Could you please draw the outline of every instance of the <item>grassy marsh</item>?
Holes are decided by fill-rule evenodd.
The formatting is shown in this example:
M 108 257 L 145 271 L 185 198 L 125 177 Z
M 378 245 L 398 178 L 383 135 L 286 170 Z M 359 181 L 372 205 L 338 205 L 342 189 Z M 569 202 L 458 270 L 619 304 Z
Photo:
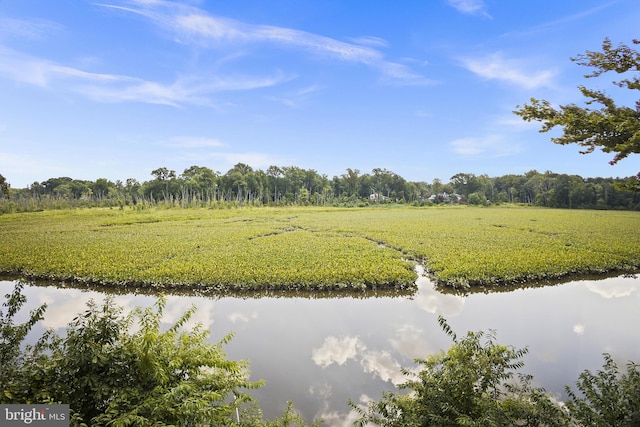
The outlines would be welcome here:
M 0 216 L 0 272 L 28 277 L 110 285 L 154 287 L 191 287 L 246 290 L 283 289 L 391 288 L 406 289 L 416 280 L 412 260 L 422 263 L 440 284 L 458 286 L 495 284 L 565 277 L 573 274 L 636 271 L 640 268 L 640 212 L 543 209 L 511 207 L 472 208 L 468 207 L 427 208 L 393 207 L 349 208 L 290 208 L 133 210 L 96 209 L 36 212 Z

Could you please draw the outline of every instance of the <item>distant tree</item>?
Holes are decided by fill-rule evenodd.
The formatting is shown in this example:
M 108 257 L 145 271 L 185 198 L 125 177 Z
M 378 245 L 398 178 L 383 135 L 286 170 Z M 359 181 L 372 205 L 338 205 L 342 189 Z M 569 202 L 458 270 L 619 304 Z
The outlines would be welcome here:
M 458 173 L 450 178 L 450 182 L 453 187 L 455 191 L 461 194 L 466 198 L 470 194 L 475 192 L 481 189 L 481 184 L 478 179 L 476 175 L 469 173 Z
M 151 174 L 156 178 L 155 180 L 157 184 L 160 184 L 165 201 L 168 201 L 172 193 L 171 190 L 171 184 L 175 181 L 176 175 L 175 170 L 170 170 L 166 167 L 162 167 L 152 171 Z
M 8 198 L 9 196 L 9 190 L 10 184 L 7 182 L 5 177 L 1 174 L 0 175 L 0 196 Z
M 140 193 L 141 185 L 136 179 L 132 178 L 127 178 L 124 188 L 125 195 L 130 199 L 133 204 L 137 204 Z
M 342 178 L 344 188 L 346 191 L 348 196 L 352 196 L 356 194 L 357 190 L 358 178 L 360 174 L 360 170 L 356 169 L 347 168 L 347 172 L 341 175 L 341 180 Z
M 578 88 L 585 98 L 587 107 L 580 107 L 574 104 L 564 105 L 554 108 L 549 101 L 531 98 L 531 103 L 520 106 L 513 112 L 527 121 L 537 121 L 543 124 L 540 132 L 547 132 L 557 126 L 563 128 L 562 136 L 551 138 L 554 143 L 565 145 L 576 143 L 586 148 L 582 153 L 591 153 L 599 146 L 605 153 L 615 153 L 614 158 L 610 161 L 612 165 L 632 154 L 640 154 L 640 100 L 636 101 L 634 107 L 618 106 L 614 100 L 602 91 L 590 89 L 582 85 Z M 615 48 L 607 37 L 602 44 L 602 51 L 589 51 L 570 59 L 580 65 L 596 68 L 592 73 L 585 75 L 585 79 L 597 77 L 609 71 L 614 71 L 619 74 L 631 73 L 628 78 L 613 82 L 617 87 L 640 91 L 640 52 L 622 43 Z M 629 182 L 627 188 L 640 192 L 640 174 Z M 640 40 L 633 39 L 632 43 L 636 45 L 640 44 Z M 592 105 L 598 105 L 598 109 L 589 108 Z
M 479 205 L 486 206 L 490 203 L 483 192 L 475 192 L 468 195 L 468 203 L 472 205 Z
M 101 200 L 109 194 L 110 188 L 114 188 L 114 184 L 104 178 L 98 178 L 92 186 L 92 190 L 95 197 Z
M 72 178 L 68 177 L 60 177 L 56 178 L 51 178 L 41 183 L 43 187 L 46 194 L 52 195 L 56 193 L 56 188 L 62 185 L 66 184 L 70 184 L 73 180 Z
M 266 174 L 273 182 L 274 191 L 273 195 L 273 199 L 274 203 L 278 204 L 279 197 L 278 196 L 278 180 L 283 174 L 282 169 L 277 166 L 273 165 L 268 167 Z
M 210 201 L 214 196 L 215 189 L 216 187 L 217 175 L 214 171 L 207 167 L 202 167 L 193 165 L 184 170 L 180 177 L 182 181 L 183 200 L 189 192 L 191 197 L 197 194 L 208 201 Z
M 254 171 L 252 167 L 244 163 L 237 163 L 224 175 L 223 182 L 229 193 L 235 190 L 236 192 L 236 201 L 239 202 L 249 198 L 249 190 L 250 192 L 249 184 L 251 181 L 252 175 Z
M 29 186 L 30 193 L 32 197 L 36 198 L 44 194 L 45 193 L 45 189 L 43 185 L 36 181 L 34 183 Z

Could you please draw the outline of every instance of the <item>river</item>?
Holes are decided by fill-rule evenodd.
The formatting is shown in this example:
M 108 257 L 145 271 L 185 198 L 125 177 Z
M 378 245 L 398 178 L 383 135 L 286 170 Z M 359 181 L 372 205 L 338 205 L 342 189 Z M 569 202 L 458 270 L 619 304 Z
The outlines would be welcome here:
M 167 323 L 174 321 L 193 304 L 198 309 L 191 321 L 201 323 L 211 331 L 211 339 L 216 342 L 230 331 L 236 335 L 225 347 L 229 359 L 250 359 L 251 380 L 266 379 L 266 386 L 251 393 L 258 399 L 266 417 L 270 419 L 280 414 L 290 399 L 307 420 L 321 416 L 329 427 L 350 425 L 354 418 L 346 402 L 349 398 L 357 403 L 379 398 L 384 390 L 392 390 L 404 380 L 399 368 L 414 366 L 413 359 L 447 348 L 452 341 L 438 326 L 437 317 L 441 313 L 458 335 L 470 330 L 495 330 L 498 343 L 530 348 L 522 372 L 532 374 L 536 383 L 561 398 L 565 398 L 564 385 L 573 385 L 584 369 L 597 370 L 603 365 L 602 352 L 609 352 L 622 369 L 629 360 L 640 362 L 640 275 L 592 280 L 580 280 L 552 286 L 520 288 L 505 292 L 474 293 L 464 296 L 439 293 L 425 276 L 418 280 L 418 292 L 411 297 L 348 297 L 335 298 L 279 297 L 243 298 L 169 295 L 165 316 Z M 48 306 L 44 321 L 32 333 L 37 334 L 50 326 L 62 334 L 67 323 L 84 308 L 85 302 L 91 299 L 103 301 L 105 293 L 66 287 L 25 285 L 29 309 L 46 302 Z M 116 302 L 127 309 L 153 304 L 154 296 L 125 294 L 116 296 Z M 2 296 L 12 290 L 14 282 L 0 281 Z M 26 309 L 20 313 L 26 319 Z

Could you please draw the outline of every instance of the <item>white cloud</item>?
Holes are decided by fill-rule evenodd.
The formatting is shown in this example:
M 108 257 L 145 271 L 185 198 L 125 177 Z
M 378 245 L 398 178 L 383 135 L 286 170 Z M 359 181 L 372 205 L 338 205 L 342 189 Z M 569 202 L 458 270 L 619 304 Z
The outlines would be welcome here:
M 490 157 L 499 157 L 511 155 L 520 151 L 520 146 L 511 141 L 505 141 L 503 135 L 493 134 L 482 137 L 476 137 L 462 138 L 451 141 L 450 144 L 455 153 L 464 156 L 476 156 L 480 155 Z
M 201 301 L 194 297 L 184 297 L 170 294 L 167 298 L 167 305 L 164 310 L 162 320 L 163 323 L 173 325 L 189 310 L 197 306 L 196 310 L 192 315 L 189 320 L 184 326 L 184 330 L 188 330 L 200 325 L 206 330 L 211 330 L 215 321 L 215 301 Z
M 461 59 L 462 65 L 470 71 L 479 76 L 489 80 L 498 80 L 521 87 L 525 89 L 535 89 L 541 87 L 550 87 L 556 74 L 553 70 L 530 71 L 533 66 L 525 64 L 519 60 L 504 58 L 502 54 L 499 52 L 487 56 L 474 58 L 470 57 Z
M 312 349 L 312 359 L 316 365 L 326 368 L 334 363 L 341 365 L 352 359 L 355 359 L 358 354 L 363 351 L 366 347 L 362 341 L 356 336 L 347 336 L 342 338 L 338 338 L 334 336 L 327 336 L 321 347 Z
M 402 368 L 396 359 L 392 357 L 390 353 L 386 351 L 370 351 L 363 355 L 361 360 L 361 364 L 365 372 L 379 376 L 384 381 L 389 381 L 396 385 L 406 382 L 406 376 L 401 372 Z
M 361 418 L 361 414 L 355 409 L 351 409 L 349 412 L 329 411 L 325 409 L 319 413 L 317 418 L 323 420 L 323 424 L 333 427 L 351 427 L 357 423 L 355 422 Z M 370 402 L 375 400 L 365 394 L 363 394 L 359 397 L 357 405 L 360 409 L 365 410 Z
M 230 314 L 226 317 L 233 323 L 240 322 L 247 323 L 251 320 L 253 319 L 257 319 L 258 315 L 256 312 L 255 312 L 248 314 L 243 313 L 239 312 L 235 312 Z
M 389 46 L 389 42 L 383 38 L 372 36 L 362 36 L 364 37 L 349 38 L 352 42 L 361 45 L 369 46 L 374 47 L 385 47 Z
M 638 289 L 638 285 L 634 280 L 622 281 L 622 279 L 614 278 L 595 282 L 589 282 L 585 285 L 590 291 L 597 294 L 606 299 L 619 298 L 630 296 L 632 294 Z
M 474 15 L 482 15 L 490 18 L 490 16 L 487 12 L 487 7 L 483 0 L 449 0 L 448 2 L 450 6 L 462 13 Z
M 386 60 L 378 48 L 386 46 L 387 42 L 381 38 L 369 36 L 353 39 L 356 43 L 349 43 L 321 35 L 294 29 L 269 25 L 248 24 L 234 19 L 212 15 L 198 8 L 181 4 L 158 1 L 154 2 L 139 2 L 132 2 L 130 7 L 111 4 L 102 6 L 135 13 L 146 17 L 165 29 L 180 43 L 195 45 L 206 48 L 228 47 L 231 43 L 238 45 L 265 43 L 293 48 L 346 62 L 363 64 L 379 70 L 387 78 L 399 83 L 410 85 L 423 85 L 431 82 L 429 80 L 409 70 L 406 66 Z
M 411 324 L 403 324 L 396 330 L 395 337 L 390 339 L 390 342 L 393 348 L 399 353 L 411 359 L 422 358 L 431 353 L 431 352 L 426 342 L 422 336 L 422 330 Z
M 227 18 L 213 16 L 194 8 L 190 8 L 189 12 L 174 11 L 164 15 L 163 21 L 171 21 L 173 30 L 186 39 L 185 41 L 213 47 L 220 42 L 254 43 L 265 42 L 304 48 L 334 57 L 340 60 L 368 64 L 373 64 L 383 59 L 380 52 L 372 48 L 344 42 L 327 37 L 299 30 L 267 25 L 253 25 Z
M 437 84 L 437 81 L 426 78 L 419 74 L 414 72 L 408 67 L 402 64 L 389 62 L 385 62 L 379 65 L 388 81 L 392 83 L 402 85 L 425 86 L 433 85 Z
M 336 411 L 330 411 L 321 412 L 317 418 L 322 420 L 322 424 L 333 427 L 351 427 L 358 424 L 355 423 L 363 416 L 355 410 L 351 409 L 348 413 Z
M 33 85 L 73 92 L 97 101 L 114 103 L 127 102 L 137 102 L 177 106 L 185 104 L 211 105 L 210 96 L 218 92 L 250 90 L 277 85 L 292 78 L 279 73 L 272 76 L 208 76 L 204 77 L 193 75 L 179 78 L 169 83 L 150 81 L 131 76 L 90 72 L 62 65 L 43 59 L 19 53 L 0 46 L 0 74 L 12 80 Z
M 465 299 L 463 297 L 451 294 L 444 294 L 437 291 L 434 287 L 433 283 L 424 274 L 424 267 L 417 265 L 416 270 L 418 277 L 416 283 L 418 290 L 413 299 L 416 305 L 421 309 L 430 313 L 436 313 L 444 315 L 446 317 L 452 317 L 457 315 L 463 311 Z

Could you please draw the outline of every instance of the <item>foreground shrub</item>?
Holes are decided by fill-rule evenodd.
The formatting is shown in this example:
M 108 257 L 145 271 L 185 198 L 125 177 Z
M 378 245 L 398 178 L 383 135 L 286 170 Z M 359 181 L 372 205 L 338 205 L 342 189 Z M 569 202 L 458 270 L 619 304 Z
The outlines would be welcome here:
M 271 422 L 263 420 L 258 409 L 251 405 L 249 390 L 262 386 L 263 382 L 249 382 L 248 362 L 228 360 L 221 346 L 232 338 L 228 334 L 218 345 L 207 341 L 208 332 L 198 326 L 188 332 L 182 329 L 195 310 L 191 309 L 166 331 L 160 329 L 166 299 L 159 297 L 153 308 L 137 309 L 127 316 L 110 298 L 101 307 L 89 301 L 87 309 L 71 322 L 63 339 L 49 333 L 34 346 L 21 351 L 21 343 L 34 324 L 43 317 L 44 306 L 32 312 L 28 322 L 17 326 L 12 319 L 25 302 L 18 285 L 0 310 L 0 348 L 1 352 L 0 403 L 69 403 L 71 411 L 71 426 L 155 426 L 164 425 L 187 426 L 281 426 L 306 425 L 290 404 L 281 417 Z M 238 420 L 241 409 L 244 417 Z
M 609 354 L 604 354 L 603 370 L 598 370 L 595 374 L 588 370 L 583 371 L 576 382 L 577 392 L 568 387 L 566 389 L 570 399 L 566 404 L 575 420 L 584 426 L 603 427 L 613 426 L 624 427 L 640 426 L 640 366 L 632 362 L 628 362 L 626 373 L 620 373 L 618 367 Z
M 365 407 L 351 403 L 352 407 L 362 415 L 357 424 L 361 426 L 372 424 L 391 427 L 432 426 L 444 427 L 449 426 L 636 426 L 640 425 L 640 373 L 636 364 L 630 363 L 625 374 L 621 375 L 609 355 L 605 354 L 604 369 L 594 374 L 587 370 L 580 375 L 577 393 L 566 387 L 570 399 L 564 406 L 542 388 L 532 386 L 532 377 L 518 372 L 524 365 L 522 359 L 528 350 L 497 344 L 494 333 L 470 332 L 460 340 L 441 316 L 439 322 L 444 331 L 453 338 L 453 344 L 448 350 L 416 361 L 420 366 L 420 372 L 403 371 L 409 379 L 399 387 L 409 393 L 386 392 L 380 401 L 371 402 Z

